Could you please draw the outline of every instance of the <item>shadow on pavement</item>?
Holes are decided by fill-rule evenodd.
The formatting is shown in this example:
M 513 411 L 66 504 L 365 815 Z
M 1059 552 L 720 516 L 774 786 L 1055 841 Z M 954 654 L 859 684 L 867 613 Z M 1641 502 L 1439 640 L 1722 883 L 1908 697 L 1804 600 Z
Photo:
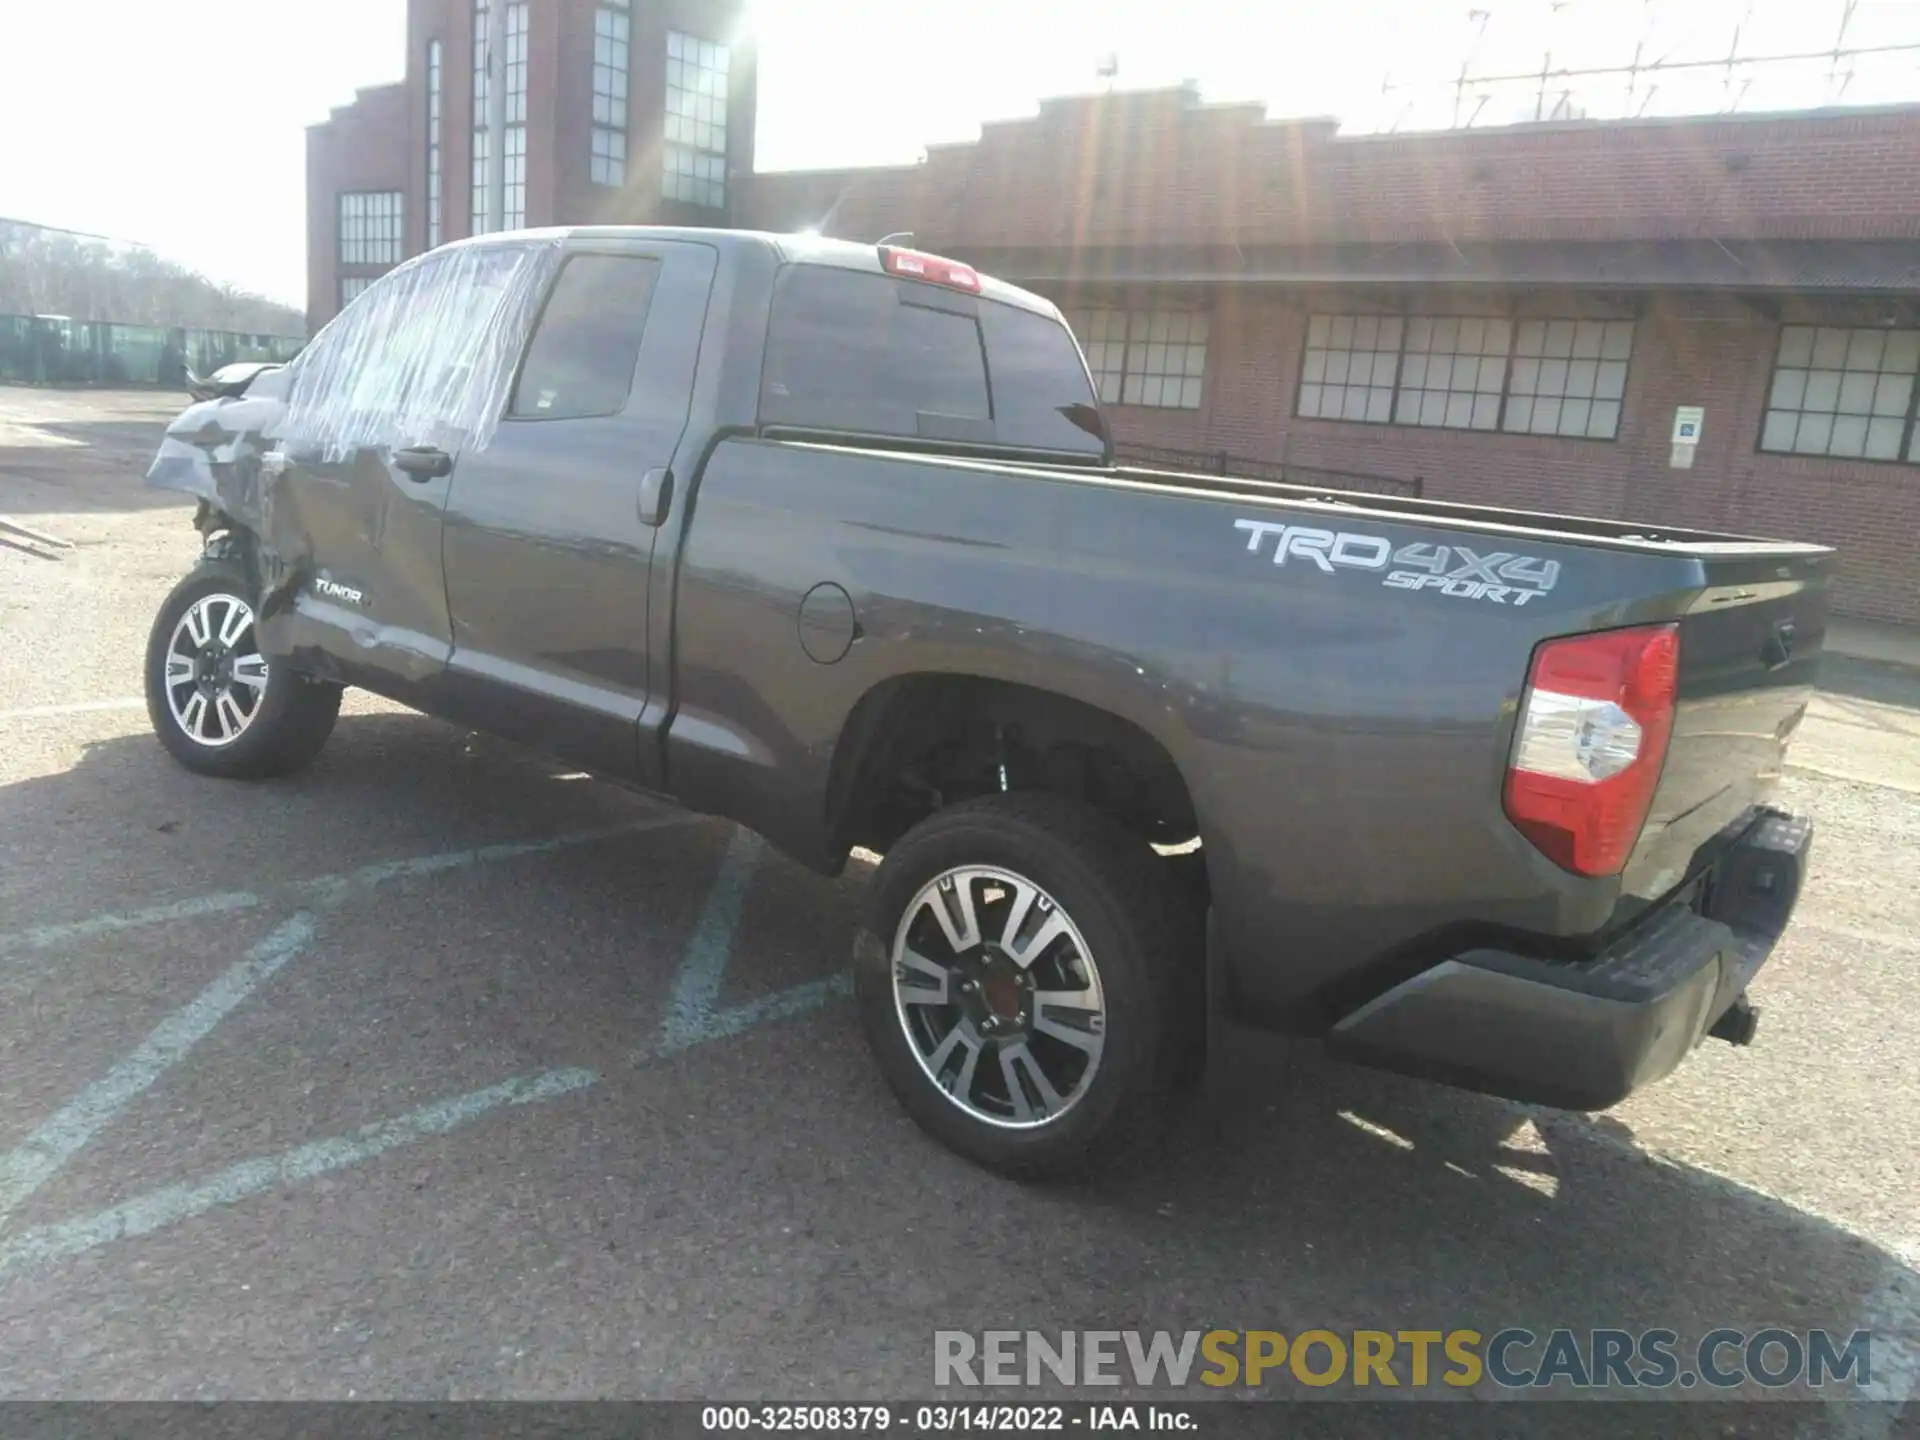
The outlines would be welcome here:
M 1829 652 L 1821 657 L 1818 686 L 1821 692 L 1920 711 L 1920 670 L 1888 662 L 1858 658 Z

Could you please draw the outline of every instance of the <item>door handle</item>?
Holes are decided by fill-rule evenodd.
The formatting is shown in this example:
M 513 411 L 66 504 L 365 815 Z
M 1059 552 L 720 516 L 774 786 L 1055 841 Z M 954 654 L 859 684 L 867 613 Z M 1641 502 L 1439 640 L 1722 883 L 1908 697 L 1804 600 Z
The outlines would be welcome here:
M 638 515 L 642 524 L 657 528 L 665 519 L 671 504 L 673 489 L 673 478 L 671 470 L 665 467 L 656 467 L 646 471 L 641 480 L 638 503 Z
M 431 446 L 418 446 L 397 449 L 393 452 L 392 463 L 412 480 L 420 482 L 448 476 L 453 468 L 453 459 L 446 451 Z

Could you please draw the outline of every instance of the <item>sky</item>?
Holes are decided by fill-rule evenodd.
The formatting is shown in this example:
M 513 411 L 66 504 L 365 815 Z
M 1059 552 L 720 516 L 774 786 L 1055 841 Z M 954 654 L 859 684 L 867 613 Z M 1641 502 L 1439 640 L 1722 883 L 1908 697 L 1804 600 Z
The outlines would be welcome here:
M 1105 87 L 1096 69 L 1111 54 L 1122 88 L 1196 81 L 1207 100 L 1263 100 L 1274 115 L 1334 115 L 1351 131 L 1452 124 L 1455 76 L 1537 72 L 1549 52 L 1555 67 L 1628 66 L 1635 55 L 1680 60 L 1724 58 L 1739 27 L 1742 55 L 1775 54 L 1832 47 L 1846 0 L 1359 0 L 1307 5 L 1261 0 L 991 0 L 919 5 L 892 0 L 757 0 L 749 22 L 761 52 L 758 163 L 763 170 L 915 161 L 927 144 L 973 139 L 983 120 L 1032 114 L 1039 98 Z M 0 0 L 0 33 L 8 53 L 0 98 L 0 215 L 135 240 L 208 275 L 295 304 L 304 304 L 304 131 L 363 88 L 402 76 L 406 0 Z M 1669 73 L 1630 94 L 1624 75 L 1584 82 L 1572 102 L 1594 115 L 1702 112 L 1721 108 L 1728 76 L 1713 70 Z M 1734 72 L 1742 109 L 1794 108 L 1828 101 L 1830 63 Z M 1920 53 L 1858 60 L 1843 97 L 1849 104 L 1920 100 Z M 1920 0 L 1856 0 L 1847 42 L 1856 46 L 1920 41 Z M 1481 125 L 1533 118 L 1537 82 L 1476 87 L 1466 106 Z

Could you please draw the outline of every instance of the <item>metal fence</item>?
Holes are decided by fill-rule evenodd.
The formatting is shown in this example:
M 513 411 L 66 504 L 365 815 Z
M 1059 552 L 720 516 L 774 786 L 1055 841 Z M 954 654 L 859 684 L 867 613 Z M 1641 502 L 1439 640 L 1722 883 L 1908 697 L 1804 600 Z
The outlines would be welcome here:
M 188 369 L 204 376 L 223 365 L 244 360 L 289 361 L 306 343 L 303 338 L 187 328 L 153 327 L 45 316 L 0 315 L 0 382 L 33 385 L 132 386 L 155 385 L 182 389 Z
M 1407 479 L 1360 472 L 1296 465 L 1285 462 L 1256 461 L 1224 452 L 1195 452 L 1157 447 L 1116 444 L 1115 455 L 1118 464 L 1279 482 L 1291 484 L 1417 498 L 1424 494 L 1423 476 Z

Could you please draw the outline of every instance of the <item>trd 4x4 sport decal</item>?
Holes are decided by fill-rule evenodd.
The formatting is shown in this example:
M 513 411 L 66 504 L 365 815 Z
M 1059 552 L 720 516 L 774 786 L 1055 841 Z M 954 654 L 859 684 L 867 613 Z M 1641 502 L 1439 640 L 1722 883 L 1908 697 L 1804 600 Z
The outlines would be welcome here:
M 1386 537 L 1243 518 L 1235 520 L 1235 528 L 1248 533 L 1247 552 L 1257 554 L 1271 538 L 1273 564 L 1285 566 L 1290 561 L 1310 565 L 1332 575 L 1339 568 L 1384 573 L 1384 587 L 1411 591 L 1434 590 L 1449 596 L 1520 606 L 1554 588 L 1560 575 L 1560 562 L 1507 552 L 1479 553 L 1464 546 L 1416 542 L 1396 549 Z

